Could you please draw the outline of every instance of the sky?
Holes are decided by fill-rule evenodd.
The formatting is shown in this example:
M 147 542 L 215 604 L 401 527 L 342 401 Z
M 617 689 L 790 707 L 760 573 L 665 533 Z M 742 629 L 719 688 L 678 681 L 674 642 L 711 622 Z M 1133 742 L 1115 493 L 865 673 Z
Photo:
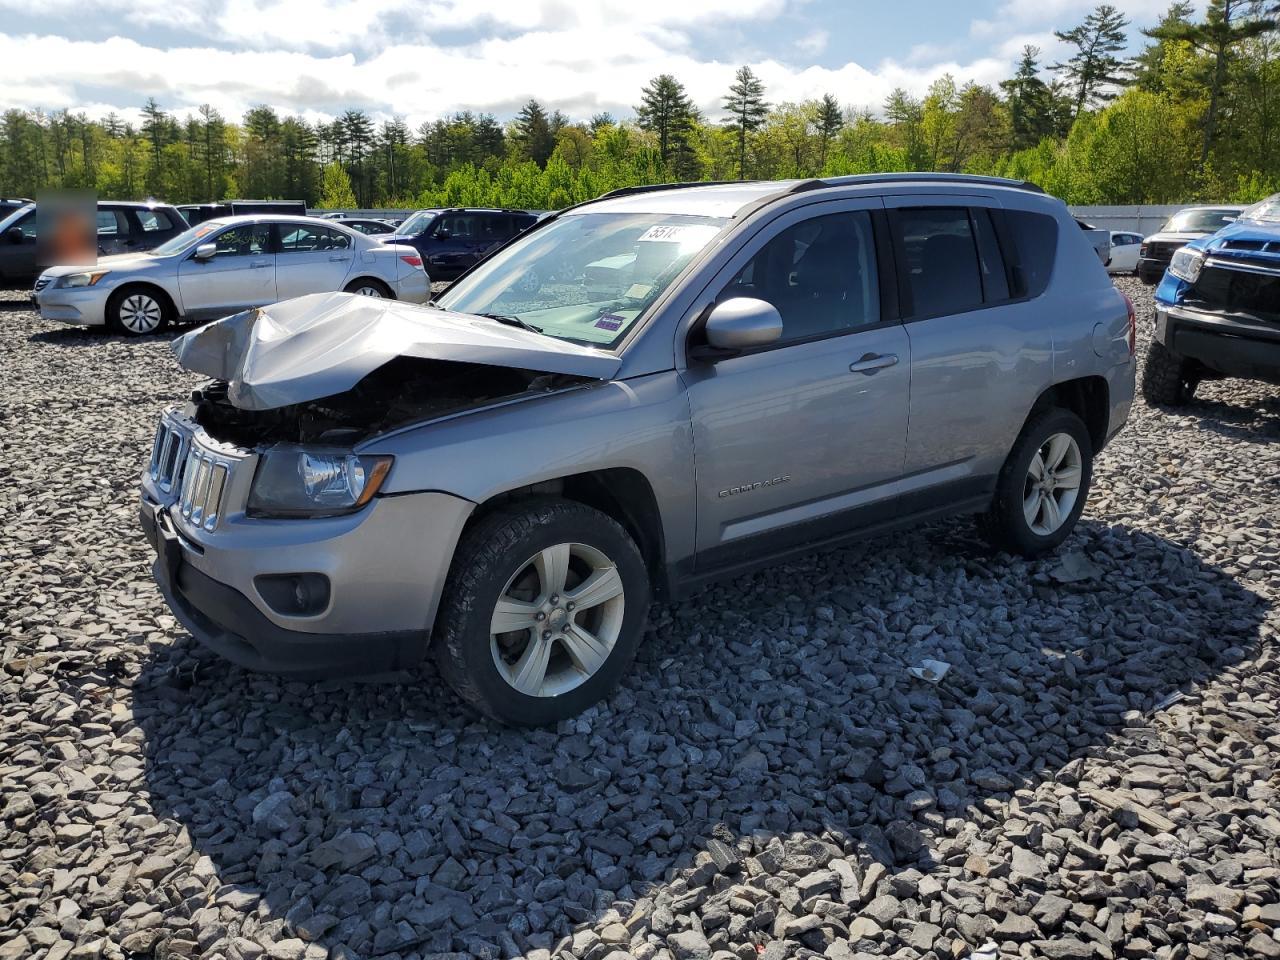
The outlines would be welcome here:
M 991 85 L 1009 76 L 1024 44 L 1041 46 L 1046 66 L 1064 50 L 1052 31 L 1076 25 L 1095 3 L 1090 0 L 625 0 L 0 0 L 0 109 L 82 110 L 94 118 L 113 112 L 135 122 L 148 95 L 179 116 L 207 103 L 232 120 L 259 103 L 315 121 L 357 107 L 380 119 L 401 116 L 413 127 L 466 108 L 509 120 L 530 96 L 579 120 L 605 110 L 622 120 L 632 115 L 642 86 L 658 73 L 673 73 L 711 120 L 722 116 L 721 101 L 737 67 L 748 63 L 763 81 L 770 102 L 796 102 L 831 92 L 843 105 L 877 111 L 895 86 L 919 95 L 942 73 Z M 1112 0 L 1130 18 L 1133 49 L 1144 42 L 1138 29 L 1154 24 L 1170 0 Z

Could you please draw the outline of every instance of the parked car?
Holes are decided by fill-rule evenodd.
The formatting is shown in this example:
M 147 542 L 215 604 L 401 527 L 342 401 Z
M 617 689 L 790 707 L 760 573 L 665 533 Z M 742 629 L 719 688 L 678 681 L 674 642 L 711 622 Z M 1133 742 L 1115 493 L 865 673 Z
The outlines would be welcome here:
M 1213 234 L 1232 221 L 1245 208 L 1237 205 L 1193 206 L 1181 210 L 1168 219 L 1158 232 L 1147 237 L 1140 246 L 1137 272 L 1140 280 L 1147 284 L 1155 284 L 1159 282 L 1175 251 L 1195 239 Z
M 34 203 L 34 201 L 28 198 L 8 198 L 0 197 L 0 216 L 4 216 L 21 207 Z
M 522 210 L 475 208 L 420 209 L 396 228 L 393 242 L 410 244 L 421 253 L 432 277 L 437 280 L 452 280 L 477 262 L 490 251 L 537 223 L 537 215 Z
M 1098 257 L 1099 261 L 1105 266 L 1109 266 L 1111 257 L 1111 237 L 1109 231 L 1095 226 L 1079 218 L 1075 218 L 1075 223 L 1085 234 Z
M 176 208 L 165 204 L 116 201 L 99 201 L 97 205 L 97 235 L 99 256 L 148 250 L 160 245 L 189 228 Z M 15 210 L 0 222 L 0 279 L 11 284 L 30 284 L 38 272 L 38 221 L 36 204 L 29 204 Z
M 1136 271 L 1140 246 L 1143 239 L 1140 234 L 1123 231 L 1110 231 L 1110 258 L 1107 264 L 1108 272 L 1112 274 L 1131 273 Z
M 304 200 L 225 200 L 219 202 L 183 205 L 179 207 L 191 227 L 210 219 L 242 215 L 285 214 L 301 216 L 307 216 L 307 208 Z
M 344 226 L 368 235 L 377 235 L 394 234 L 396 230 L 395 225 L 386 221 L 372 218 L 340 217 L 342 218 L 330 218 Z
M 1148 349 L 1142 386 L 1144 396 L 1152 403 L 1176 406 L 1190 402 L 1200 381 L 1232 376 L 1280 385 L 1280 193 L 1244 210 L 1237 219 L 1212 235 L 1192 240 L 1173 254 L 1170 265 L 1155 292 L 1156 330 Z
M 1053 549 L 1070 534 L 1089 493 L 1094 457 L 1125 423 L 1134 391 L 1134 316 L 1062 203 L 1021 182 L 956 175 L 896 174 L 800 181 L 621 190 L 551 216 L 461 278 L 429 308 L 379 302 L 375 314 L 339 296 L 314 296 L 223 319 L 176 342 L 179 363 L 214 380 L 163 414 L 142 486 L 141 523 L 159 554 L 154 573 L 175 616 L 200 640 L 239 664 L 300 675 L 374 673 L 415 664 L 431 644 L 447 679 L 477 708 L 508 723 L 545 724 L 581 710 L 614 687 L 639 645 L 650 596 L 681 597 L 720 576 L 949 514 L 976 513 L 994 544 L 1031 557 Z M 589 291 L 580 264 L 624 256 L 631 262 Z
M 334 222 L 314 218 L 266 215 L 231 217 L 203 222 L 149 253 L 102 258 L 95 268 L 64 266 L 47 269 L 35 283 L 34 298 L 43 318 L 76 324 L 102 325 L 127 334 L 149 334 L 176 320 L 205 320 L 315 292 L 336 291 L 422 303 L 430 297 L 430 282 L 419 255 L 411 248 L 386 244 Z

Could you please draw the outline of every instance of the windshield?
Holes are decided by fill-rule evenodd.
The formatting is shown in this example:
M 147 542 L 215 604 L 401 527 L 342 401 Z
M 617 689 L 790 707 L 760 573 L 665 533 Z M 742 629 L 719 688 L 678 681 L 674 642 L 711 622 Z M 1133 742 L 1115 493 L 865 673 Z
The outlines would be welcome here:
M 397 235 L 414 236 L 424 233 L 438 215 L 438 211 L 430 210 L 422 210 L 413 214 L 396 229 Z
M 1215 233 L 1240 214 L 1234 209 L 1214 209 L 1212 210 L 1185 210 L 1174 215 L 1161 227 L 1161 232 L 1182 233 Z
M 174 237 L 149 251 L 153 256 L 166 256 L 179 253 L 187 249 L 222 226 L 223 222 L 215 220 L 207 220 Z
M 1241 219 L 1260 222 L 1280 222 L 1280 194 L 1276 194 L 1259 202 L 1248 208 L 1240 215 Z
M 717 234 L 726 221 L 718 218 L 645 213 L 631 214 L 585 213 L 562 217 L 503 250 L 435 301 L 441 308 L 460 312 L 511 317 L 540 328 L 545 335 L 589 345 L 610 347 L 619 342 L 685 266 Z
M 18 219 L 24 216 L 34 208 L 34 204 L 27 204 L 16 208 L 0 220 L 0 234 L 17 224 Z

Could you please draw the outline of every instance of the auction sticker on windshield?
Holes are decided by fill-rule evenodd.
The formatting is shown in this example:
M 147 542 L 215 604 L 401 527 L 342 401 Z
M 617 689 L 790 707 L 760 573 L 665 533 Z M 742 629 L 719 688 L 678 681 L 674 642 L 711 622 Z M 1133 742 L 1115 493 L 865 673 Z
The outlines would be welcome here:
M 658 224 L 650 227 L 638 238 L 638 242 L 652 242 L 677 243 L 683 246 L 693 244 L 702 245 L 719 231 L 720 227 L 703 224 Z

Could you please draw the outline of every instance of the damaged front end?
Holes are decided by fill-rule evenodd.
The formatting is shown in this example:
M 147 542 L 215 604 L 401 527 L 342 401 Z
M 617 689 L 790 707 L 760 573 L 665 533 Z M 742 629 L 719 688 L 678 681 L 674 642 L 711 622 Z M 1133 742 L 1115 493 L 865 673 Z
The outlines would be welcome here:
M 521 397 L 541 395 L 591 382 L 590 378 L 460 362 L 398 357 L 372 371 L 348 390 L 333 395 L 267 409 L 243 409 L 232 402 L 229 382 L 215 379 L 192 392 L 189 414 L 210 436 L 222 442 L 249 448 L 281 443 L 352 447 L 371 437 L 410 424 L 421 423 Z
M 212 382 L 194 392 L 188 414 L 215 440 L 247 448 L 276 443 L 353 445 L 387 430 L 521 397 L 542 394 L 612 377 L 620 362 L 615 355 L 480 318 L 391 301 L 344 294 L 317 294 L 234 315 L 192 332 L 174 342 L 174 352 L 183 368 L 213 377 Z

